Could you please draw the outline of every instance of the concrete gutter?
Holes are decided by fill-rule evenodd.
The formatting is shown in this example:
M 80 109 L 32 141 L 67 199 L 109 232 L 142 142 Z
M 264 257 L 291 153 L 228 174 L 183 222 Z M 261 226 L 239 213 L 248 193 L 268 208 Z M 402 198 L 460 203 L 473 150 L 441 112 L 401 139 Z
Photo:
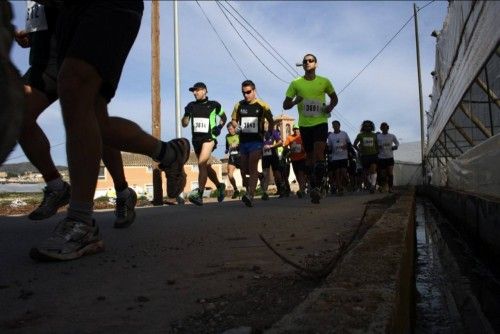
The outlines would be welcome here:
M 334 271 L 326 279 L 322 286 L 312 292 L 305 301 L 275 324 L 265 333 L 361 333 L 372 332 L 407 333 L 411 332 L 411 317 L 413 306 L 413 291 L 415 239 L 414 217 L 415 191 L 412 189 L 402 194 L 396 203 L 388 209 L 378 221 L 369 229 L 365 235 L 344 258 Z
M 458 229 L 467 240 L 481 255 L 500 266 L 500 199 L 451 189 L 442 187 L 427 186 L 418 189 L 430 198 L 436 207 L 444 212 L 454 227 Z

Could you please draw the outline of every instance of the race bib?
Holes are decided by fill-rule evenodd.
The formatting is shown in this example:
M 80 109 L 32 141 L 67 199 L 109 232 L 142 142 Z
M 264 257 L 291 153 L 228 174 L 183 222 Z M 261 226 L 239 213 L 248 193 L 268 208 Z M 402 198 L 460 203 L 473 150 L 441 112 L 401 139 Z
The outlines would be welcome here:
M 43 5 L 38 4 L 34 1 L 27 1 L 27 5 L 26 24 L 25 28 L 27 32 L 33 32 L 47 30 L 48 28 L 47 22 Z
M 302 149 L 302 148 L 301 144 L 293 143 L 291 146 L 291 152 L 294 153 L 300 153 Z
M 271 156 L 272 154 L 272 153 L 271 149 L 264 149 L 263 152 L 263 156 Z
M 342 142 L 338 142 L 337 144 L 336 142 L 335 148 L 335 152 L 338 153 L 342 153 L 346 150 L 344 148 L 345 144 Z
M 241 131 L 244 133 L 258 133 L 258 117 L 254 117 L 244 116 L 246 117 L 241 117 Z
M 193 132 L 198 133 L 208 133 L 209 131 L 209 120 L 208 118 L 204 118 L 194 117 L 193 120 Z
M 303 113 L 305 116 L 312 117 L 316 117 L 321 116 L 323 110 L 323 106 L 322 102 L 315 100 L 304 100 L 303 103 Z
M 366 147 L 374 147 L 374 138 L 370 137 L 364 137 L 363 140 L 363 146 Z

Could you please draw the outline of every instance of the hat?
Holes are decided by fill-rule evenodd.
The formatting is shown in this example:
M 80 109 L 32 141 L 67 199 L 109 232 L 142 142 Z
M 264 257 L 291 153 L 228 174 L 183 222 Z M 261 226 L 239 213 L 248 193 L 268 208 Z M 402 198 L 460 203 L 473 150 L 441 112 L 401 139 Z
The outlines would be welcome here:
M 293 127 L 293 129 L 299 129 L 299 126 L 296 124 L 294 124 Z
M 207 89 L 206 85 L 202 82 L 198 82 L 194 84 L 193 87 L 190 87 L 189 90 L 190 91 L 192 92 L 199 88 Z

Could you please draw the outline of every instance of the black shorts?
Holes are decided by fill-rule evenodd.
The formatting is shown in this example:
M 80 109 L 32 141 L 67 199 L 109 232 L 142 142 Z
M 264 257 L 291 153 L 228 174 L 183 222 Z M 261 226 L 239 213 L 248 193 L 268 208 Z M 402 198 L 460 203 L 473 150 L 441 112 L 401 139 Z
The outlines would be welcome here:
M 385 169 L 390 166 L 394 166 L 395 163 L 393 158 L 381 159 L 379 158 L 377 163 L 379 168 L 381 169 Z
M 319 142 L 326 143 L 328 135 L 328 123 L 324 123 L 313 126 L 309 127 L 300 127 L 300 132 L 305 151 L 309 153 L 314 151 L 314 143 Z
M 281 167 L 278 155 L 274 153 L 272 155 L 268 156 L 262 156 L 262 168 L 265 169 L 272 167 L 272 170 L 275 171 L 281 170 Z
M 228 158 L 228 165 L 232 165 L 239 169 L 240 167 L 241 162 L 241 158 L 240 154 L 230 154 Z
M 328 166 L 329 170 L 334 171 L 341 168 L 347 169 L 348 164 L 348 160 L 346 159 L 342 159 L 340 160 L 333 160 L 329 161 Z
M 300 172 L 304 172 L 305 170 L 306 165 L 305 163 L 305 159 L 301 159 L 303 160 L 292 161 L 292 167 L 295 175 L 299 174 L 297 173 Z
M 204 139 L 200 140 L 192 141 L 193 149 L 197 156 L 200 154 L 202 149 L 203 143 L 208 142 L 214 141 L 215 142 L 212 152 L 217 148 L 217 141 L 212 139 Z
M 377 155 L 367 155 L 365 156 L 361 156 L 361 162 L 364 169 L 368 169 L 369 168 L 371 164 L 377 164 L 378 160 L 378 159 Z
M 57 100 L 58 96 L 57 91 L 57 64 L 49 64 L 44 66 L 42 65 L 35 65 L 31 66 L 23 76 L 23 82 L 24 84 L 36 89 L 45 95 L 49 101 L 51 103 Z
M 109 102 L 114 95 L 117 88 L 125 61 L 139 31 L 144 6 L 142 0 L 114 0 L 100 1 L 95 0 L 91 1 L 65 1 L 60 13 L 56 34 L 58 41 L 58 61 L 59 67 L 65 58 L 70 57 L 85 61 L 96 69 L 102 80 L 100 94 Z

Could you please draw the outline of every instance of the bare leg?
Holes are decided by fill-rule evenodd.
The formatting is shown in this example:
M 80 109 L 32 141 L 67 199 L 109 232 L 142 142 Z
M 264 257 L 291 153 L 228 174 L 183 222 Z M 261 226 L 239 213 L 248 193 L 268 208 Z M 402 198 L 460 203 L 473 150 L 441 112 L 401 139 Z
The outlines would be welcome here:
M 262 153 L 262 151 L 261 150 L 257 150 L 252 152 L 248 155 L 248 168 L 249 172 L 248 189 L 248 193 L 251 198 L 253 198 L 255 192 L 258 179 L 258 162 L 261 157 Z
M 116 192 L 122 191 L 129 187 L 125 177 L 121 152 L 106 145 L 103 145 L 102 154 L 102 159 L 112 178 Z
M 236 182 L 234 176 L 234 172 L 236 168 L 234 165 L 228 165 L 228 177 L 231 184 L 235 192 L 236 190 L 237 192 L 237 187 Z
M 246 188 L 247 194 L 249 190 L 249 180 L 247 176 L 249 173 L 249 155 L 247 154 L 241 154 L 240 163 L 241 163 L 240 170 L 243 182 L 243 186 Z
M 207 174 L 209 179 L 218 187 L 221 182 L 219 180 L 216 172 L 213 168 L 211 164 L 208 164 L 207 167 Z
M 394 166 L 388 166 L 387 169 L 387 179 L 389 191 L 392 192 L 394 176 L 394 171 L 393 173 Z
M 264 169 L 263 170 L 264 178 L 262 182 L 261 183 L 261 187 L 263 192 L 267 192 L 270 179 L 271 175 L 270 168 L 266 168 Z
M 200 190 L 204 190 L 207 181 L 208 173 L 208 161 L 214 146 L 214 142 L 212 141 L 203 143 L 201 151 L 198 157 L 198 163 L 199 171 L 198 182 Z M 216 184 L 214 185 L 218 186 L 218 179 Z
M 26 111 L 23 117 L 23 121 L 19 139 L 19 143 L 30 162 L 39 170 L 46 182 L 61 177 L 51 157 L 50 150 L 50 144 L 45 134 L 36 121 L 39 116 L 51 103 L 42 92 L 29 86 L 25 85 L 24 88 L 26 100 Z
M 95 103 L 102 80 L 94 67 L 81 60 L 73 58 L 66 58 L 61 66 L 58 79 L 58 90 L 66 132 L 68 164 L 72 186 L 71 200 L 92 205 L 99 168 L 99 163 L 102 153 L 102 146 L 100 130 L 95 111 Z M 86 221 L 89 225 L 92 221 Z

